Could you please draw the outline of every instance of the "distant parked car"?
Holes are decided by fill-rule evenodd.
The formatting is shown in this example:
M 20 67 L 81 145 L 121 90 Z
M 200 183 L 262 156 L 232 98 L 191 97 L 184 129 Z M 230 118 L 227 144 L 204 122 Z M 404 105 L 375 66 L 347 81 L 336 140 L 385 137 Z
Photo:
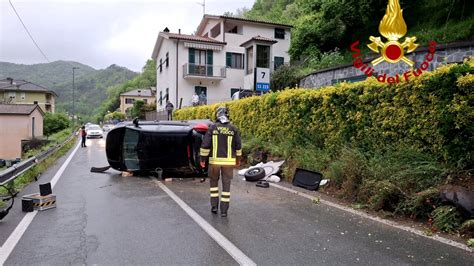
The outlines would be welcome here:
M 103 124 L 102 130 L 105 132 L 107 132 L 114 128 L 114 125 L 109 124 L 105 124 L 104 126 Z
M 103 130 L 99 127 L 101 126 L 95 125 L 91 125 L 86 129 L 87 137 L 88 138 L 103 138 Z

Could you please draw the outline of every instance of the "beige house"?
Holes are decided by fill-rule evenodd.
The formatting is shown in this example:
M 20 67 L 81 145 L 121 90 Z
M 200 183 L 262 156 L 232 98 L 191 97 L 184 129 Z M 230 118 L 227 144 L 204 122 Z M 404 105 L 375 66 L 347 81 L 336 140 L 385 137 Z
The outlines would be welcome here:
M 28 104 L 0 104 L 0 158 L 8 160 L 19 158 L 21 157 L 22 149 L 22 141 L 37 138 L 43 138 L 43 119 L 44 113 L 38 105 Z
M 56 93 L 46 88 L 28 81 L 22 80 L 17 80 L 10 78 L 0 80 L 0 103 L 7 104 L 36 104 L 40 106 L 43 111 L 48 112 L 55 113 L 55 99 L 58 95 Z
M 140 100 L 145 102 L 145 104 L 151 104 L 156 102 L 156 95 L 154 88 L 148 88 L 144 89 L 139 89 L 120 94 L 120 111 L 123 113 L 127 113 L 132 107 L 133 109 L 133 104 L 136 100 Z

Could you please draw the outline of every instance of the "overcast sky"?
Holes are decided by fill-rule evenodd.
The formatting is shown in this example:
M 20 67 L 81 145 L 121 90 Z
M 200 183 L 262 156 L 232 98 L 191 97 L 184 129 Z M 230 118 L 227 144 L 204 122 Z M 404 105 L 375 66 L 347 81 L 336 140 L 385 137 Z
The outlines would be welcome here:
M 89 65 L 97 69 L 105 68 L 112 64 L 123 66 L 135 71 L 140 71 L 151 54 L 159 31 L 167 27 L 173 32 L 177 32 L 180 28 L 182 33 L 191 34 L 195 31 L 202 17 L 202 0 L 46 0 L 10 0 L 19 14 L 31 34 L 50 61 L 63 60 L 75 61 Z M 28 36 L 8 0 L 0 0 L 0 61 L 25 64 L 46 63 L 45 59 Z M 238 8 L 246 7 L 250 8 L 255 0 L 206 0 L 206 13 L 219 15 L 227 11 L 235 12 Z

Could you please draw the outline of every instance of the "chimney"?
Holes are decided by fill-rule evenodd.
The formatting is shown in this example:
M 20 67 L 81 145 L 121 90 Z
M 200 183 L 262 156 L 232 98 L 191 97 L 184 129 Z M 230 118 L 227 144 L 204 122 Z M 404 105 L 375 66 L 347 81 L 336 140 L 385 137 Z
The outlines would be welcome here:
M 169 33 L 170 31 L 167 26 L 166 28 L 165 26 L 164 32 Z

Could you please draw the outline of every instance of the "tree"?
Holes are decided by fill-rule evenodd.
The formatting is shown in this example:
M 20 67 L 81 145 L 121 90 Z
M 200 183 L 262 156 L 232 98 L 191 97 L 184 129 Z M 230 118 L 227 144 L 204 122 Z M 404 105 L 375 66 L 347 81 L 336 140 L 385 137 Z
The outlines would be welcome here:
M 131 114 L 132 118 L 138 117 L 139 118 L 143 118 L 142 115 L 141 109 L 145 104 L 145 102 L 141 100 L 135 100 L 133 104 L 133 108 L 131 110 Z
M 43 125 L 43 134 L 46 136 L 56 133 L 69 127 L 70 125 L 70 121 L 67 115 L 63 113 L 51 113 L 47 112 L 44 116 Z
M 275 91 L 282 90 L 286 88 L 293 88 L 297 86 L 298 86 L 299 81 L 300 77 L 299 76 L 296 68 L 292 66 L 285 65 L 281 65 L 277 70 L 273 72 L 271 77 L 270 86 L 274 92 Z

